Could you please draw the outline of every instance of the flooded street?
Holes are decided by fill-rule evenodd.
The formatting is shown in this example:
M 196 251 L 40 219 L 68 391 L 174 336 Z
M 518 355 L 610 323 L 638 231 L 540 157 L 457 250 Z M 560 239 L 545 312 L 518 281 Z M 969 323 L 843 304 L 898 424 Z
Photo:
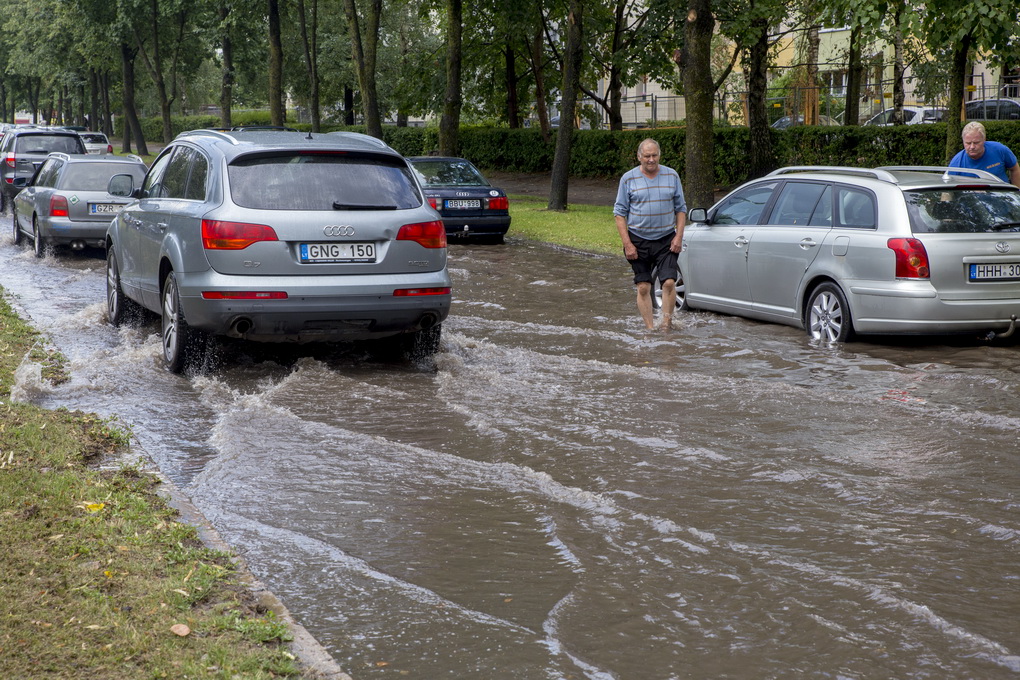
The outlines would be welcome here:
M 0 240 L 0 280 L 17 306 L 69 358 L 73 380 L 53 389 L 27 377 L 19 387 L 37 404 L 113 414 L 130 427 L 137 445 L 187 494 L 259 577 L 356 680 L 363 678 L 594 679 L 740 678 L 1019 678 L 1020 665 L 1020 345 L 958 340 L 901 340 L 814 347 L 800 330 L 706 313 L 679 313 L 673 333 L 647 332 L 638 317 L 627 263 L 510 239 L 506 246 L 452 246 L 450 266 L 455 300 L 434 365 L 378 361 L 359 348 L 226 345 L 214 366 L 198 375 L 176 376 L 162 368 L 156 320 L 118 330 L 106 324 L 104 254 L 61 252 L 37 261 L 29 247 L 15 248 L 6 225 Z

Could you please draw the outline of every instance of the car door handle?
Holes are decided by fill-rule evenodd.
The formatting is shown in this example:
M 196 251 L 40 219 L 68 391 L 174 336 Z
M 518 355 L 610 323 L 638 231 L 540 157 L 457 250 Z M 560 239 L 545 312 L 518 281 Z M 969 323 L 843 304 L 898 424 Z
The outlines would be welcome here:
M 799 244 L 801 248 L 806 250 L 813 247 L 819 245 L 809 237 L 808 237 L 801 240 Z
M 743 247 L 747 245 L 749 241 L 745 236 L 741 235 L 734 240 L 734 244 L 738 247 Z
M 166 232 L 168 225 L 167 223 L 160 222 L 156 224 L 157 228 L 162 232 Z

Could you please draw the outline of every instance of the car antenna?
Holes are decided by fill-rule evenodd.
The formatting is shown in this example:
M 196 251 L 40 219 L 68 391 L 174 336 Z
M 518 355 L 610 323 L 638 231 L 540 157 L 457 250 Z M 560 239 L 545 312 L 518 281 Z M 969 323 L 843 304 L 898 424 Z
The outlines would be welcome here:
M 313 131 L 309 130 L 307 135 L 306 140 L 313 140 L 312 132 Z

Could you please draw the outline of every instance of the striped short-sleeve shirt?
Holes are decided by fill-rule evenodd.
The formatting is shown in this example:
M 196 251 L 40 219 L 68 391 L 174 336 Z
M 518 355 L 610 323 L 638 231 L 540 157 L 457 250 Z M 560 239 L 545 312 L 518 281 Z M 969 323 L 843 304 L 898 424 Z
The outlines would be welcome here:
M 661 238 L 676 230 L 676 214 L 687 211 L 683 191 L 678 173 L 669 167 L 660 165 L 656 178 L 648 178 L 642 172 L 640 166 L 633 168 L 621 177 L 613 214 L 626 218 L 629 231 L 642 238 L 652 240 Z

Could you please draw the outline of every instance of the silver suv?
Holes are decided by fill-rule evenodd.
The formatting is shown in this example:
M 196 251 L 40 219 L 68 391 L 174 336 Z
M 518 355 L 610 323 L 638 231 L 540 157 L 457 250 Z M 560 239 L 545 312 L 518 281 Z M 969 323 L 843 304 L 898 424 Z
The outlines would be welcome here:
M 130 174 L 111 178 L 109 193 L 136 199 L 119 213 L 107 231 L 107 297 L 109 321 L 120 324 L 133 304 L 161 314 L 163 357 L 171 371 L 180 372 L 203 352 L 202 334 L 207 333 L 261 341 L 313 341 L 376 340 L 389 351 L 429 355 L 439 349 L 441 323 L 449 313 L 451 294 L 445 228 L 437 213 L 428 205 L 405 158 L 377 139 L 356 133 L 231 132 L 200 130 L 181 134 L 155 160 L 140 187 Z
M 679 261 L 684 285 L 682 306 L 723 312 L 805 328 L 812 337 L 825 341 L 845 341 L 855 334 L 920 334 L 981 333 L 1006 336 L 1012 333 L 1020 310 L 1020 190 L 983 171 L 952 168 L 900 167 L 865 169 L 837 167 L 789 167 L 743 185 L 708 210 L 691 210 Z

